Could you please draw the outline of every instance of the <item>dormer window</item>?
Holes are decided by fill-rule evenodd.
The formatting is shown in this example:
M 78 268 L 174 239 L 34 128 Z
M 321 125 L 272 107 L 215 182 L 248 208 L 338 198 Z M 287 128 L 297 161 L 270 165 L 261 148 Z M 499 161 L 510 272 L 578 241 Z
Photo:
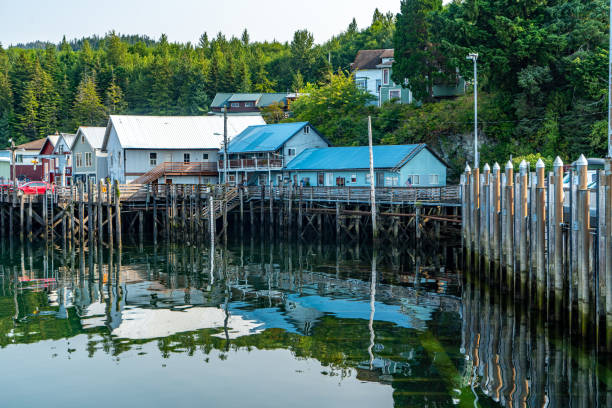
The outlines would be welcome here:
M 309 126 L 305 126 L 304 129 L 304 134 L 309 134 L 310 130 L 310 127 Z
M 389 85 L 389 69 L 383 69 L 382 75 L 383 79 L 383 85 Z

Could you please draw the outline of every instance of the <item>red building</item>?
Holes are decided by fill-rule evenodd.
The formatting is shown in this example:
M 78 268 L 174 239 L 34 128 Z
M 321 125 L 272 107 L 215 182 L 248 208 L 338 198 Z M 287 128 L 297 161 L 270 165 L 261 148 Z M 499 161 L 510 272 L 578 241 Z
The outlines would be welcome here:
M 13 178 L 13 169 L 14 167 L 16 179 L 23 182 L 43 180 L 44 173 L 43 168 L 38 157 L 43 146 L 47 140 L 47 138 L 43 138 L 17 146 L 15 152 L 15 162 L 13 166 L 11 166 L 11 178 Z
M 40 160 L 43 170 L 43 176 L 42 180 L 46 181 L 50 183 L 54 183 L 56 178 L 55 169 L 55 163 L 56 159 L 52 158 L 41 158 Z M 40 155 L 45 156 L 52 156 L 57 142 L 60 136 L 58 135 L 49 135 L 46 139 L 39 153 Z

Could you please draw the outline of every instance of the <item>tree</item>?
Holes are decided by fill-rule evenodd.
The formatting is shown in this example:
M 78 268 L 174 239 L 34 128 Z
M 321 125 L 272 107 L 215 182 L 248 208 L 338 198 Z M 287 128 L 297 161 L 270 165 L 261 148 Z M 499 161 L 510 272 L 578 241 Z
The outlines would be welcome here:
M 304 87 L 304 81 L 300 71 L 299 69 L 293 77 L 292 88 L 292 90 L 297 93 L 301 91 Z
M 204 49 L 208 49 L 208 48 L 210 44 L 208 37 L 208 35 L 205 31 L 200 37 L 198 43 L 198 47 Z
M 106 110 L 109 114 L 115 114 L 124 112 L 127 108 L 127 105 L 125 101 L 123 96 L 123 92 L 120 86 L 116 82 L 114 73 L 113 72 L 111 82 L 106 92 L 105 104 Z
M 242 43 L 244 46 L 248 46 L 250 42 L 250 37 L 248 32 L 246 28 L 245 28 L 242 34 L 241 39 Z
M 411 91 L 417 100 L 433 101 L 433 87 L 435 80 L 440 78 L 440 73 L 443 69 L 442 56 L 433 38 L 431 17 L 433 13 L 440 10 L 442 6 L 442 0 L 402 0 L 401 11 L 397 17 L 397 27 L 394 38 L 395 51 L 392 78 L 395 83 L 402 84 L 407 80 Z
M 284 105 L 281 101 L 277 103 L 274 103 L 262 108 L 261 112 L 264 119 L 267 124 L 273 124 L 281 122 L 285 118 L 285 114 Z
M 78 87 L 76 96 L 73 107 L 72 114 L 73 124 L 75 129 L 81 126 L 99 126 L 103 125 L 107 118 L 105 108 L 102 104 L 98 95 L 96 88 L 95 78 L 93 74 L 86 74 L 82 79 Z
M 308 80 L 312 80 L 311 74 L 312 75 L 315 59 L 315 55 L 313 51 L 314 39 L 313 35 L 306 30 L 297 30 L 294 34 L 290 49 L 291 49 L 291 64 L 293 72 L 302 71 Z

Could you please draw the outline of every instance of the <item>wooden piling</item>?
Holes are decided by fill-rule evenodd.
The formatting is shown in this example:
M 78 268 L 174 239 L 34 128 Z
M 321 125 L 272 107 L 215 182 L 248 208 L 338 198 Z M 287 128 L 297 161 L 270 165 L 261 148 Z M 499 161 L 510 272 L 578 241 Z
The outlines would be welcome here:
M 78 213 L 79 221 L 78 220 L 79 228 L 79 240 L 80 248 L 84 248 L 84 228 L 85 230 L 84 221 L 85 217 L 84 212 L 85 212 L 84 205 L 84 199 L 83 182 L 79 180 L 78 185 L 78 203 L 79 209 Z
M 106 181 L 106 196 L 107 204 L 106 202 L 107 208 L 107 229 L 108 243 L 111 248 L 113 247 L 113 225 L 112 202 L 112 197 L 113 197 L 111 185 L 109 178 Z
M 121 216 L 120 194 L 119 187 L 118 182 L 119 181 L 115 180 L 113 185 L 113 189 L 115 212 L 115 229 L 117 246 L 120 251 L 122 247 L 122 239 Z
M 103 180 L 98 180 L 100 182 L 96 183 L 97 187 L 97 200 L 96 204 L 97 210 L 97 235 L 99 243 L 101 244 L 103 240 L 103 211 L 102 206 L 104 185 Z
M 501 231 L 500 226 L 501 198 L 500 190 L 501 186 L 500 167 L 498 163 L 495 163 L 493 167 L 492 200 L 491 211 L 492 209 L 492 216 L 491 220 L 492 224 L 492 241 L 491 243 L 493 258 L 496 262 L 499 262 L 501 253 L 500 242 L 500 235 Z
M 577 285 L 577 289 L 578 309 L 582 334 L 586 334 L 589 321 L 590 310 L 589 277 L 590 266 L 589 264 L 590 234 L 590 196 L 588 186 L 588 163 L 585 157 L 582 155 L 576 163 L 579 178 L 578 191 L 577 213 L 578 241 L 578 251 L 577 255 L 578 267 L 577 275 L 578 280 Z
M 563 162 L 558 156 L 553 163 L 554 179 L 554 185 L 553 204 L 551 211 L 554 239 L 551 246 L 552 283 L 554 288 L 556 298 L 560 300 L 563 290 L 563 231 L 562 226 L 564 222 L 564 198 L 563 179 L 564 177 Z
M 538 305 L 543 308 L 546 291 L 546 266 L 545 262 L 546 240 L 545 232 L 546 230 L 546 193 L 545 170 L 545 164 L 540 158 L 536 165 L 537 188 L 535 205 L 536 209 L 536 232 L 535 236 L 536 250 L 536 281 Z
M 519 269 L 521 288 L 524 288 L 527 284 L 528 271 L 529 267 L 528 260 L 528 237 L 527 233 L 528 200 L 528 173 L 527 164 L 525 160 L 520 163 L 519 170 L 519 191 L 520 193 L 518 207 L 518 215 L 519 233 L 518 239 L 519 255 Z
M 505 264 L 506 268 L 507 284 L 507 289 L 510 290 L 513 286 L 514 276 L 513 272 L 514 262 L 514 199 L 513 166 L 511 161 L 508 161 L 505 168 L 505 177 L 506 183 L 505 200 L 504 219 L 503 232 L 504 236 L 506 260 Z

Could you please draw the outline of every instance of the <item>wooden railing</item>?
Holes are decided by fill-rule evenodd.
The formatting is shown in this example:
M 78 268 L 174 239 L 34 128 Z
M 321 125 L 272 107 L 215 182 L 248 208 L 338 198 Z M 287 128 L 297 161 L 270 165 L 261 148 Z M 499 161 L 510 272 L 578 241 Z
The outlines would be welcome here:
M 143 175 L 132 181 L 130 184 L 145 184 L 153 182 L 166 175 L 197 175 L 207 173 L 217 173 L 217 165 L 213 162 L 192 162 L 188 163 L 178 162 L 164 162 Z
M 271 168 L 278 169 L 282 168 L 284 164 L 282 159 L 237 159 L 231 160 L 231 158 L 228 162 L 228 170 L 253 169 L 266 169 Z M 218 166 L 219 171 L 224 171 L 224 161 L 219 159 Z
M 275 186 L 271 187 L 265 186 L 266 196 L 272 191 L 275 199 L 280 199 L 281 195 L 286 199 L 290 196 L 290 189 L 293 189 L 293 196 L 298 198 L 301 194 L 302 200 L 323 201 L 361 202 L 366 203 L 370 202 L 370 187 L 299 187 L 283 186 L 284 187 Z M 388 203 L 431 202 L 460 203 L 460 190 L 459 186 L 445 186 L 443 187 L 425 187 L 421 188 L 407 187 L 379 187 L 375 189 L 377 202 Z M 261 196 L 262 186 L 251 186 L 247 188 L 248 190 L 248 196 L 256 198 Z

